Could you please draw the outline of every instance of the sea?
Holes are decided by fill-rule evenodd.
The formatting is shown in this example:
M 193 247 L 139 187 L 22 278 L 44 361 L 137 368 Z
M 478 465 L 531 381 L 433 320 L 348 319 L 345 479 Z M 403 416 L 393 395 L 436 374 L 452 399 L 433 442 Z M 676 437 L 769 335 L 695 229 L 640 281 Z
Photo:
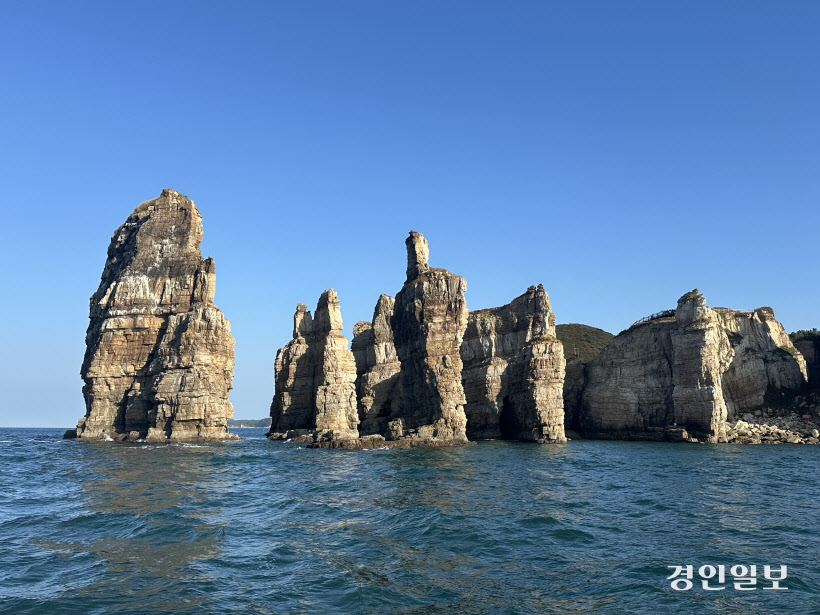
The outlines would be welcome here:
M 236 429 L 241 441 L 209 444 L 150 444 L 64 441 L 58 429 L 0 429 L 0 613 L 16 614 L 205 614 L 242 613 L 377 614 L 718 613 L 723 614 L 820 613 L 820 445 L 727 445 L 577 441 L 551 446 L 493 440 L 456 448 L 353 451 L 307 449 L 295 443 L 266 441 L 263 429 Z

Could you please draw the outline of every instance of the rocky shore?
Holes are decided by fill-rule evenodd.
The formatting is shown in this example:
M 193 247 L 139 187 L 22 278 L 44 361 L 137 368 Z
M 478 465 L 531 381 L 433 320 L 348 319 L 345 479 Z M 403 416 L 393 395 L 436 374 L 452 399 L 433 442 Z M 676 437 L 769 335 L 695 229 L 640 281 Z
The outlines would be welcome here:
M 277 351 L 269 438 L 302 443 L 312 448 L 364 448 L 466 445 L 482 439 L 506 439 L 542 443 L 564 443 L 569 437 L 684 442 L 818 444 L 820 433 L 820 331 L 800 331 L 793 342 L 768 306 L 749 311 L 707 306 L 705 297 L 696 289 L 681 296 L 675 308 L 641 319 L 616 336 L 580 324 L 557 326 L 544 285 L 534 285 L 502 307 L 468 311 L 465 278 L 429 264 L 429 246 L 423 235 L 411 230 L 405 242 L 407 264 L 403 283 L 395 296 L 379 295 L 371 320 L 355 323 L 351 344 L 344 335 L 340 298 L 332 288 L 321 293 L 313 314 L 300 302 L 294 313 L 292 339 Z M 214 303 L 215 271 L 213 259 L 201 257 L 202 217 L 193 201 L 171 189 L 138 206 L 112 237 L 99 287 L 91 298 L 82 375 L 86 413 L 64 437 L 85 440 L 176 441 L 237 439 L 227 428 L 233 409 L 228 397 L 233 378 L 234 342 L 228 321 Z M 571 360 L 565 359 L 563 337 L 570 341 Z

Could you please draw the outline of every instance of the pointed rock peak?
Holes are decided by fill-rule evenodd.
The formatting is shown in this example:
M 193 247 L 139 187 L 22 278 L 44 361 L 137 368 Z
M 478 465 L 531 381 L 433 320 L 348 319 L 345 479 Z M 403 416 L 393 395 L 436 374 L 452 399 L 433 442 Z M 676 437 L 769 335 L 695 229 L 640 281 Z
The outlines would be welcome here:
M 392 296 L 385 294 L 381 294 L 374 309 L 374 322 L 378 315 L 392 315 L 394 308 L 395 300 Z
M 427 242 L 423 235 L 411 229 L 408 237 L 405 242 L 407 250 L 407 281 L 411 281 L 429 270 L 429 250 Z
M 306 305 L 298 302 L 294 317 L 294 322 L 293 337 L 296 338 L 308 336 L 312 330 L 312 319 L 310 311 L 308 311 Z
M 315 314 L 315 324 L 319 331 L 324 333 L 331 332 L 338 332 L 342 330 L 343 326 L 340 306 L 340 302 L 334 289 L 329 289 L 320 295 Z

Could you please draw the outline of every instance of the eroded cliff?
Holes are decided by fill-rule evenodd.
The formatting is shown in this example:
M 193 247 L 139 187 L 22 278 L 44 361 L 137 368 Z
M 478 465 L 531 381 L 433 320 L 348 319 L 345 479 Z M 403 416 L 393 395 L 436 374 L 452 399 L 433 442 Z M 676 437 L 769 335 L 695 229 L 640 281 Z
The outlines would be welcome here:
M 228 398 L 233 376 L 234 344 L 229 322 L 214 304 L 215 274 L 213 259 L 201 257 L 202 217 L 192 201 L 173 190 L 165 189 L 158 198 L 142 203 L 113 234 L 99 288 L 90 299 L 90 321 L 86 336 L 86 352 L 81 371 L 86 410 L 76 429 L 66 433 L 67 438 L 163 441 L 236 439 L 227 429 L 227 420 L 234 413 Z
M 579 424 L 587 434 L 600 437 L 671 439 L 698 439 L 715 442 L 729 440 L 727 429 L 742 413 L 761 407 L 767 396 L 793 394 L 806 384 L 806 363 L 796 350 L 770 308 L 760 308 L 752 312 L 707 307 L 702 294 L 695 290 L 681 297 L 676 309 L 638 323 L 615 338 L 587 367 Z
M 563 386 L 565 365 L 562 344 L 555 336 L 555 318 L 543 285 L 533 286 L 506 306 L 470 312 L 466 331 L 460 350 L 463 365 L 462 380 L 466 397 L 467 434 L 470 439 L 494 439 L 499 438 L 541 442 L 564 442 Z
M 342 320 L 339 300 L 335 290 L 331 289 L 321 294 L 313 319 L 304 304 L 298 304 L 294 317 L 293 340 L 277 352 L 275 364 L 275 393 L 271 407 L 272 426 L 268 435 L 273 439 L 297 438 L 307 442 L 320 442 L 354 439 L 358 438 L 358 419 L 356 395 L 356 365 L 354 355 L 348 348 L 347 339 L 341 334 Z
M 429 445 L 466 443 L 466 416 L 464 410 L 465 399 L 461 378 L 462 365 L 459 350 L 467 323 L 468 313 L 465 300 L 466 280 L 443 269 L 431 268 L 428 263 L 429 252 L 426 239 L 419 233 L 411 231 L 406 241 L 408 261 L 406 282 L 396 296 L 391 325 L 396 352 L 400 364 L 399 377 L 399 399 L 397 409 L 389 415 L 387 439 L 405 439 Z

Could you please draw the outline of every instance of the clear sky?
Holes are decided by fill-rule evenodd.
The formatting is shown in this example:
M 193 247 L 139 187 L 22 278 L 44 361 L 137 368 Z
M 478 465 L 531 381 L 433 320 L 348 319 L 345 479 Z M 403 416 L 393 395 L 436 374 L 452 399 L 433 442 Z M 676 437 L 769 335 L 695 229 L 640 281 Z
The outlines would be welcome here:
M 503 305 L 532 284 L 545 284 L 559 323 L 582 322 L 617 333 L 645 314 L 672 307 L 680 295 L 698 286 L 712 305 L 747 309 L 770 304 L 788 331 L 820 325 L 817 234 L 820 224 L 820 2 L 670 2 L 648 1 L 482 2 L 471 0 L 395 2 L 3 2 L 0 6 L 0 158 L 3 351 L 0 355 L 0 425 L 71 426 L 84 412 L 79 375 L 90 296 L 99 282 L 110 236 L 136 205 L 170 186 L 195 200 L 205 218 L 204 253 L 216 258 L 217 304 L 229 317 L 237 343 L 233 400 L 238 418 L 266 417 L 273 390 L 272 364 L 276 350 L 290 339 L 294 306 L 301 301 L 313 309 L 321 291 L 333 286 L 339 294 L 348 339 L 357 320 L 369 320 L 380 292 L 396 294 L 404 279 L 406 233 L 416 228 L 430 241 L 431 263 L 467 277 L 469 308 Z

